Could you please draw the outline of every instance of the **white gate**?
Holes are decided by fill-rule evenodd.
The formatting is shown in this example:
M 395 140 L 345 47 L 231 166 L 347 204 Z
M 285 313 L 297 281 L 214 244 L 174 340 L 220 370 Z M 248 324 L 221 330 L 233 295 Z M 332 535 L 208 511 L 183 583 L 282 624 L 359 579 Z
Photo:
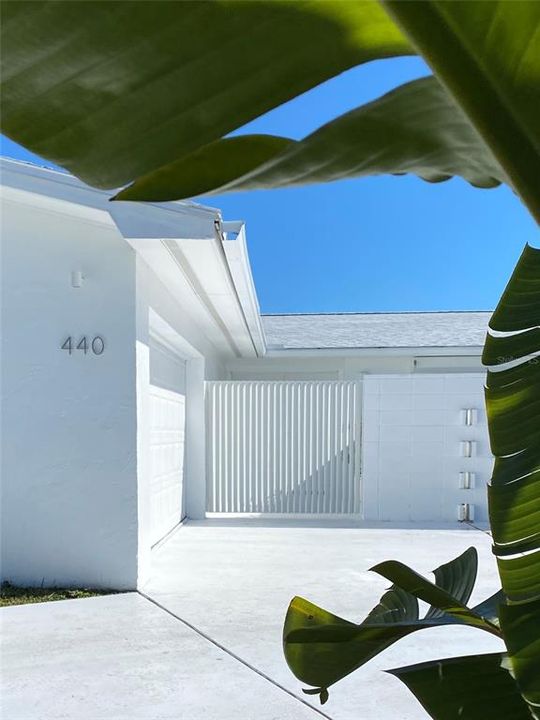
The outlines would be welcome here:
M 360 416 L 359 385 L 354 382 L 298 382 L 231 381 L 207 383 L 207 474 L 207 512 L 212 513 L 252 513 L 314 515 L 350 515 L 360 513 Z

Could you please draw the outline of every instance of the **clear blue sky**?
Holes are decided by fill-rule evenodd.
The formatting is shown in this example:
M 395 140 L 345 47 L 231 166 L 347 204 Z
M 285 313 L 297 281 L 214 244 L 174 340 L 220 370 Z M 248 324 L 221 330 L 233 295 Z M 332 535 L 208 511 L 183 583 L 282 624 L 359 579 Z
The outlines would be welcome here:
M 458 178 L 435 186 L 407 176 L 360 179 L 290 190 L 260 191 L 196 199 L 222 209 L 224 218 L 246 220 L 250 255 L 262 312 L 317 312 L 410 310 L 493 309 L 525 243 L 538 243 L 538 230 L 522 204 L 507 187 L 490 190 L 474 189 Z M 275 133 L 301 138 L 330 119 L 380 95 L 399 84 L 428 73 L 424 63 L 415 57 L 374 62 L 347 72 L 249 124 L 243 131 Z M 2 154 L 32 161 L 36 157 L 3 138 Z

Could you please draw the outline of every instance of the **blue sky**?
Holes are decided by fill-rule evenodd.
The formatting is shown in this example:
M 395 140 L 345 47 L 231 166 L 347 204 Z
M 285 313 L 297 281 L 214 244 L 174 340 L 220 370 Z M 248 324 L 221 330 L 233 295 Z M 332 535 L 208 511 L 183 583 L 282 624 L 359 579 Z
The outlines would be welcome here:
M 538 244 L 538 230 L 522 204 L 506 186 L 493 190 L 476 190 L 458 178 L 435 186 L 409 176 L 361 179 L 296 189 L 239 193 L 196 200 L 222 209 L 224 218 L 246 220 L 249 250 L 262 312 L 317 312 L 493 309 L 526 242 Z M 275 133 L 301 138 L 329 120 L 380 95 L 399 84 L 428 73 L 426 66 L 417 57 L 378 61 L 351 70 L 249 124 L 242 131 Z M 8 140 L 2 139 L 2 154 L 32 161 L 37 158 Z

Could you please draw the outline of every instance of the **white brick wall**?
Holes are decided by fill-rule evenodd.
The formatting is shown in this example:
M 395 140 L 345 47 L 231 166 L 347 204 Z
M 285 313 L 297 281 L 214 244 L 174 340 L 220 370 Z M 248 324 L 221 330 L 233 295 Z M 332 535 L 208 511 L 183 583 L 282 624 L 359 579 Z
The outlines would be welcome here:
M 401 375 L 366 375 L 364 379 L 362 445 L 362 476 L 365 519 L 393 522 L 428 522 L 439 523 L 456 522 L 457 508 L 461 502 L 475 505 L 475 522 L 487 522 L 486 484 L 490 477 L 493 462 L 489 447 L 483 392 L 484 374 L 465 374 Z M 460 489 L 460 471 L 475 472 L 475 488 Z M 464 424 L 462 409 L 477 408 L 476 423 L 470 426 Z M 470 440 L 476 442 L 474 457 L 463 457 L 461 443 Z

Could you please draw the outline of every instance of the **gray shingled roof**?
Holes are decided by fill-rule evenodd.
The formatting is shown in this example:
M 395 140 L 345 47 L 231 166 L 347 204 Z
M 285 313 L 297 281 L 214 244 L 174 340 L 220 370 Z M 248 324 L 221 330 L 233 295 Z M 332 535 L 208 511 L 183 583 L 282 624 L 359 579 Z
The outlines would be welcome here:
M 313 314 L 262 315 L 262 320 L 268 348 L 289 348 L 293 349 L 426 347 L 479 347 L 483 345 L 491 312 L 423 312 L 377 313 Z

